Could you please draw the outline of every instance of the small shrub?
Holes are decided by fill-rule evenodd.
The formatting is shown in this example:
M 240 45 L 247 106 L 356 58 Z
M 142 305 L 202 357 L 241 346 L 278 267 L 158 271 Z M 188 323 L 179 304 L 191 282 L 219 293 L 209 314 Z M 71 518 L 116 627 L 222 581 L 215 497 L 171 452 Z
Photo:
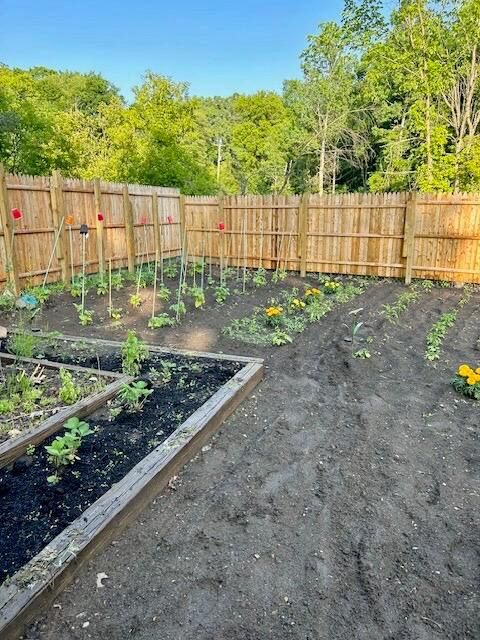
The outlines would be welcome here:
M 281 346 L 292 342 L 292 338 L 285 332 L 277 328 L 272 334 L 271 341 L 272 345 L 277 346 Z
M 148 327 L 152 329 L 157 329 L 167 327 L 171 327 L 176 324 L 175 319 L 170 317 L 167 313 L 163 313 L 156 316 L 151 317 L 148 322 Z
M 129 330 L 127 333 L 127 337 L 123 344 L 121 349 L 122 361 L 122 372 L 128 375 L 137 376 L 141 368 L 141 363 L 147 359 L 149 355 L 148 349 L 143 341 L 139 339 L 134 330 Z
M 82 310 L 82 304 L 74 304 L 78 314 L 79 322 L 82 326 L 87 326 L 93 323 L 93 319 L 94 311 L 85 309 Z
M 266 274 L 266 270 L 265 269 L 260 267 L 254 273 L 252 279 L 253 283 L 256 288 L 266 286 L 267 282 Z
M 32 358 L 40 341 L 38 338 L 24 331 L 19 331 L 16 333 L 9 336 L 7 343 L 7 347 L 8 351 L 17 357 L 21 357 Z
M 277 269 L 272 275 L 272 282 L 275 283 L 282 282 L 287 278 L 288 274 L 286 270 L 284 269 Z
M 174 304 L 170 305 L 170 310 L 175 313 L 176 317 L 178 318 L 181 316 L 186 314 L 186 308 L 185 304 L 181 299 L 180 301 Z
M 153 390 L 148 388 L 147 382 L 141 380 L 128 384 L 123 384 L 118 396 L 121 402 L 131 411 L 139 411 L 144 402 L 151 394 Z
M 406 291 L 399 295 L 395 302 L 392 305 L 388 304 L 384 304 L 381 312 L 390 322 L 394 323 L 407 308 L 410 304 L 418 299 L 419 295 L 418 291 L 412 287 L 411 291 Z
M 168 301 L 170 299 L 171 295 L 170 291 L 165 285 L 161 285 L 158 290 L 157 292 L 157 296 L 160 300 L 164 301 Z
M 60 470 L 68 465 L 73 464 L 78 458 L 77 453 L 82 443 L 84 437 L 93 433 L 88 424 L 80 420 L 76 417 L 71 417 L 64 425 L 66 433 L 62 436 L 57 436 L 53 442 L 49 445 L 45 446 L 48 456 L 48 461 L 54 468 L 55 472 L 47 477 L 48 484 L 57 484 L 60 480 Z
M 142 303 L 142 299 L 140 295 L 138 294 L 132 294 L 130 297 L 129 302 L 131 306 L 135 308 L 139 308 L 140 307 Z
M 121 319 L 123 314 L 123 309 L 121 308 L 116 308 L 112 306 L 107 309 L 109 317 L 114 320 L 117 321 Z
M 167 278 L 171 279 L 175 278 L 178 272 L 178 268 L 176 263 L 174 262 L 170 262 L 164 266 L 164 274 Z
M 338 291 L 341 287 L 342 286 L 340 282 L 335 281 L 331 280 L 327 280 L 323 285 L 324 291 L 327 294 L 334 294 L 338 292 Z
M 204 306 L 205 302 L 205 294 L 202 288 L 198 287 L 191 287 L 188 292 L 193 299 L 195 308 L 200 308 Z
M 78 392 L 75 386 L 72 374 L 68 370 L 61 368 L 59 372 L 59 376 L 61 381 L 61 385 L 59 391 L 59 397 L 62 402 L 68 405 L 74 404 L 78 400 L 79 396 Z
M 230 294 L 230 289 L 225 285 L 219 285 L 221 286 L 216 287 L 214 292 L 214 296 L 215 300 L 218 304 L 223 304 L 229 296 Z
M 443 314 L 440 318 L 433 326 L 426 338 L 426 342 L 425 359 L 432 361 L 440 358 L 440 349 L 444 339 L 448 331 L 455 323 L 458 311 L 454 309 Z

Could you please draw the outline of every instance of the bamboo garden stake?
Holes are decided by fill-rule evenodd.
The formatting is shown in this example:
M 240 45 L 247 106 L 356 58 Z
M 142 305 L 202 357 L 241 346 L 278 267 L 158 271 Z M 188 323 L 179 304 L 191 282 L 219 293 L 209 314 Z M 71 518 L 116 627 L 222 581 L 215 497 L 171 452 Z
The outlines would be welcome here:
M 109 314 L 111 317 L 112 309 L 112 260 L 113 259 L 109 258 L 109 306 L 108 308 Z
M 158 258 L 158 251 L 156 251 L 155 256 L 155 263 L 154 276 L 153 291 L 152 308 L 152 312 L 151 316 L 153 319 L 155 315 L 156 305 L 157 280 Z
M 66 224 L 68 225 L 69 233 L 69 245 L 70 259 L 71 281 L 72 286 L 74 282 L 74 269 L 73 246 L 73 237 L 72 232 L 73 234 L 72 226 L 74 222 L 74 217 L 70 215 L 66 217 Z
M 83 314 L 85 310 L 85 277 L 86 255 L 86 240 L 88 236 L 88 227 L 85 223 L 80 226 L 80 234 L 82 238 L 82 280 L 81 303 L 81 313 Z
M 185 266 L 187 258 L 186 233 L 186 229 L 184 230 L 183 239 L 181 257 L 181 261 L 179 279 L 178 290 L 177 294 L 176 317 L 177 323 L 180 318 L 180 307 L 183 284 L 183 278 L 186 277 L 186 270 Z M 184 275 L 184 269 L 185 270 L 185 277 Z
M 247 219 L 245 215 L 244 221 L 243 246 L 243 279 L 242 292 L 245 293 L 246 289 L 246 283 L 247 261 Z

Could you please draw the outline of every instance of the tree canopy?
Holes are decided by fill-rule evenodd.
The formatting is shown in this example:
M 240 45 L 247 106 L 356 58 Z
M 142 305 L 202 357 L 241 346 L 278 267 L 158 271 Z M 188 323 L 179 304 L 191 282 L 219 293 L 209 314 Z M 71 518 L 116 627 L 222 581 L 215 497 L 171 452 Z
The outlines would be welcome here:
M 188 84 L 148 71 L 141 85 L 134 88 L 132 103 L 127 103 L 112 84 L 98 74 L 54 71 L 39 66 L 26 70 L 0 65 L 0 159 L 11 172 L 40 175 L 59 168 L 66 176 L 92 178 L 179 187 L 184 193 L 262 193 L 419 190 L 424 191 L 480 191 L 480 0 L 398 0 L 387 19 L 382 0 L 346 0 L 340 20 L 320 24 L 317 32 L 307 37 L 306 46 L 300 57 L 301 79 L 285 80 L 282 92 L 262 91 L 249 95 L 235 94 L 228 97 L 191 97 Z

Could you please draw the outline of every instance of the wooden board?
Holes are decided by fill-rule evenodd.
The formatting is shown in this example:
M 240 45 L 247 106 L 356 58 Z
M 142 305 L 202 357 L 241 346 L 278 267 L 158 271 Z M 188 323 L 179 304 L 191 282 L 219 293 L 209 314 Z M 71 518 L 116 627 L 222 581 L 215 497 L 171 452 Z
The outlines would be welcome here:
M 35 364 L 45 368 L 66 369 L 88 374 L 92 374 L 103 377 L 113 378 L 113 382 L 109 383 L 105 388 L 80 400 L 74 404 L 63 408 L 33 428 L 5 441 L 0 444 L 0 468 L 4 467 L 24 453 L 30 445 L 37 445 L 45 440 L 49 436 L 59 431 L 68 419 L 75 416 L 81 418 L 88 416 L 117 394 L 123 384 L 128 383 L 134 379 L 132 377 L 117 373 L 51 362 L 46 360 L 38 360 L 30 358 L 17 358 L 9 354 L 0 353 L 0 361 L 23 362 Z
M 185 421 L 175 432 L 132 469 L 122 480 L 118 482 L 8 581 L 0 587 L 0 637 L 4 640 L 16 640 L 30 621 L 44 609 L 73 578 L 79 567 L 104 546 L 134 519 L 180 469 L 195 455 L 240 403 L 263 378 L 263 363 L 250 361 L 206 402 Z

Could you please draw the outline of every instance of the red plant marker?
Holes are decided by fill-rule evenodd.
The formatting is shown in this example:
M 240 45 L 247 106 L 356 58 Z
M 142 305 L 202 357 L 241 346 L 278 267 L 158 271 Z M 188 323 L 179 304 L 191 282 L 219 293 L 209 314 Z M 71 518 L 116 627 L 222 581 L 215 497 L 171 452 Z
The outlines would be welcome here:
M 68 215 L 67 217 L 66 215 L 65 221 L 67 225 L 73 225 L 74 221 L 74 219 L 73 215 Z
M 219 222 L 218 225 L 218 229 L 219 231 L 223 231 L 225 230 L 225 226 L 224 222 Z
M 170 214 L 168 217 L 167 215 L 167 223 L 169 224 L 173 224 L 173 218 Z
M 104 216 L 102 212 L 101 214 L 100 211 L 97 215 L 97 219 L 100 223 L 101 222 L 104 220 Z
M 22 218 L 23 215 L 21 211 L 17 208 L 13 208 L 11 211 L 11 215 L 14 220 L 18 220 Z

